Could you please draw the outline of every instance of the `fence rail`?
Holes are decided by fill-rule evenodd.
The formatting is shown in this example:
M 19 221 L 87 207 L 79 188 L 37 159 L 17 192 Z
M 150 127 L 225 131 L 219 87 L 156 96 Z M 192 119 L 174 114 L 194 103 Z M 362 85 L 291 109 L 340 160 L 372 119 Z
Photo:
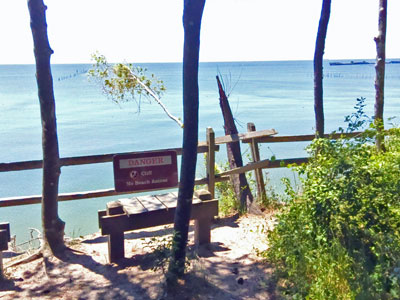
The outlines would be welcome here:
M 278 133 L 273 129 L 256 131 L 254 124 L 248 123 L 248 132 L 240 134 L 215 137 L 214 132 L 211 128 L 207 128 L 207 138 L 206 142 L 199 142 L 197 153 L 207 153 L 207 176 L 196 180 L 195 185 L 207 185 L 210 192 L 214 197 L 215 183 L 218 182 L 229 180 L 230 175 L 242 173 L 255 170 L 257 187 L 257 193 L 260 198 L 265 194 L 265 190 L 262 169 L 274 168 L 278 168 L 292 164 L 299 164 L 308 162 L 308 158 L 295 158 L 271 160 L 268 159 L 260 160 L 258 143 L 295 142 L 312 141 L 316 135 L 278 136 L 273 136 Z M 249 144 L 252 152 L 252 161 L 242 167 L 225 171 L 219 174 L 214 174 L 215 166 L 215 152 L 220 150 L 218 145 L 240 141 Z M 143 191 L 127 192 L 117 192 L 114 188 L 98 190 L 68 193 L 60 193 L 58 197 L 58 201 L 65 201 L 86 199 L 137 193 Z M 114 156 L 118 154 L 130 154 L 139 152 L 129 152 L 125 153 L 118 153 L 60 158 L 60 166 L 72 166 L 112 162 Z M 27 161 L 4 163 L 0 163 L 0 172 L 20 171 L 27 170 L 38 169 L 42 168 L 42 160 Z M 30 196 L 24 196 L 0 198 L 0 207 L 7 207 L 33 204 L 37 204 L 41 202 L 41 195 L 32 195 Z M 341 134 L 327 135 L 324 137 L 336 139 L 342 136 L 353 137 L 359 135 L 359 132 L 348 134 Z M 159 151 L 175 150 L 178 156 L 182 154 L 182 148 L 170 148 Z

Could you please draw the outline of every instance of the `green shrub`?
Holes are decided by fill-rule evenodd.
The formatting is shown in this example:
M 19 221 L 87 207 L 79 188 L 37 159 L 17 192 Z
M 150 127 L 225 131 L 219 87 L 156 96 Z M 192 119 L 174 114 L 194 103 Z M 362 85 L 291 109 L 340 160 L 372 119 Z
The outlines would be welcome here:
M 264 253 L 265 257 L 275 265 L 278 278 L 284 295 L 291 299 L 400 299 L 400 129 L 391 129 L 385 137 L 386 152 L 378 152 L 374 144 L 374 130 L 353 140 L 343 139 L 336 140 L 320 139 L 314 141 L 308 149 L 311 154 L 310 163 L 294 168 L 299 172 L 302 183 L 302 193 L 296 192 L 287 184 L 287 190 L 291 200 L 282 210 L 278 216 L 278 222 L 274 230 L 269 233 L 270 249 Z
M 226 216 L 234 213 L 239 212 L 240 205 L 239 201 L 236 196 L 233 185 L 230 180 L 226 181 L 216 182 L 215 187 L 216 196 L 219 200 L 219 212 L 222 216 Z M 229 169 L 229 163 L 224 163 L 226 164 L 220 166 L 216 165 L 215 170 L 215 174 L 218 174 Z

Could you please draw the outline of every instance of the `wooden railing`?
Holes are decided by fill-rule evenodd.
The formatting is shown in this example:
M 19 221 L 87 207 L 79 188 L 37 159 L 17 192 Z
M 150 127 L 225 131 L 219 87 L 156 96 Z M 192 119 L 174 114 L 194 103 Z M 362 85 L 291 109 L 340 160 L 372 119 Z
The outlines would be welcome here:
M 277 132 L 273 129 L 268 130 L 256 131 L 254 124 L 248 123 L 248 132 L 241 134 L 216 137 L 212 128 L 207 128 L 207 135 L 206 142 L 200 142 L 197 149 L 198 154 L 207 153 L 206 169 L 207 177 L 196 179 L 195 185 L 207 185 L 208 189 L 214 198 L 215 194 L 215 183 L 228 180 L 230 175 L 242 173 L 250 171 L 255 171 L 258 196 L 265 195 L 265 190 L 262 169 L 271 168 L 278 168 L 295 163 L 299 164 L 307 162 L 308 158 L 291 158 L 282 160 L 278 159 L 273 161 L 267 159 L 261 160 L 259 150 L 258 144 L 263 143 L 286 142 L 295 142 L 310 141 L 314 139 L 315 135 L 281 136 L 274 136 Z M 219 145 L 239 141 L 250 145 L 253 161 L 242 167 L 226 171 L 219 174 L 215 174 L 215 152 L 219 150 Z M 99 190 L 68 193 L 60 193 L 57 201 L 64 201 L 85 199 L 112 196 L 124 194 L 131 194 L 134 192 L 118 192 L 113 188 Z M 113 153 L 111 154 L 95 155 L 74 157 L 60 158 L 60 167 L 67 166 L 82 165 L 112 162 L 113 156 L 119 154 L 131 154 L 129 153 Z M 32 161 L 28 161 L 5 163 L 0 163 L 0 172 L 21 171 L 42 168 L 42 160 L 36 160 Z M 32 196 L 10 197 L 0 198 L 0 207 L 6 207 L 41 203 L 41 195 L 34 195 Z M 178 156 L 182 154 L 182 148 L 172 148 L 160 150 L 175 150 Z M 326 136 L 335 139 L 341 136 L 340 134 Z M 358 133 L 346 134 L 348 136 L 354 136 L 361 133 L 357 132 Z M 135 193 L 142 192 L 137 190 Z

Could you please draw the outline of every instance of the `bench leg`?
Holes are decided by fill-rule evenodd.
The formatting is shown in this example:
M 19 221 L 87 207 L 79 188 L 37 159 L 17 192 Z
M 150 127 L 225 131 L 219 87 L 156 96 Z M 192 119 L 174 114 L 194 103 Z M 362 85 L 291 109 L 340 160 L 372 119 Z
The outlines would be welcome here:
M 3 262 L 3 254 L 1 250 L 0 251 L 0 281 L 4 279 L 4 275 Z
M 195 244 L 198 245 L 209 244 L 211 240 L 210 239 L 210 235 L 212 220 L 211 218 L 201 218 L 203 219 L 199 219 L 195 220 Z
M 119 233 L 110 234 L 108 240 L 108 244 L 109 262 L 115 262 L 120 259 L 125 257 L 124 256 L 124 233 L 123 232 Z

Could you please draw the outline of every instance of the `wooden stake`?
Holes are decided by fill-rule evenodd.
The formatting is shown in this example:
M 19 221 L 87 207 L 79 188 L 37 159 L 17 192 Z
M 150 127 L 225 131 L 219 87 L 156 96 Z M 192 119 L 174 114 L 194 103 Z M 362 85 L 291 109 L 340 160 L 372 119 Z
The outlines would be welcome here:
M 266 200 L 266 193 L 265 189 L 264 180 L 261 168 L 257 168 L 256 170 L 255 168 L 255 173 L 257 188 L 257 193 L 258 199 L 262 201 Z M 257 162 L 260 161 L 260 155 L 259 150 L 258 143 L 253 140 L 255 139 L 252 139 L 250 143 L 251 152 L 252 154 L 252 158 L 253 162 Z M 248 122 L 247 127 L 248 132 L 251 132 L 256 131 L 256 127 L 255 127 L 254 123 L 249 123 Z
M 215 134 L 212 128 L 208 126 L 207 131 L 207 136 L 206 138 L 208 146 L 207 161 L 207 172 L 208 186 L 208 190 L 211 194 L 211 198 L 214 199 L 215 197 Z

